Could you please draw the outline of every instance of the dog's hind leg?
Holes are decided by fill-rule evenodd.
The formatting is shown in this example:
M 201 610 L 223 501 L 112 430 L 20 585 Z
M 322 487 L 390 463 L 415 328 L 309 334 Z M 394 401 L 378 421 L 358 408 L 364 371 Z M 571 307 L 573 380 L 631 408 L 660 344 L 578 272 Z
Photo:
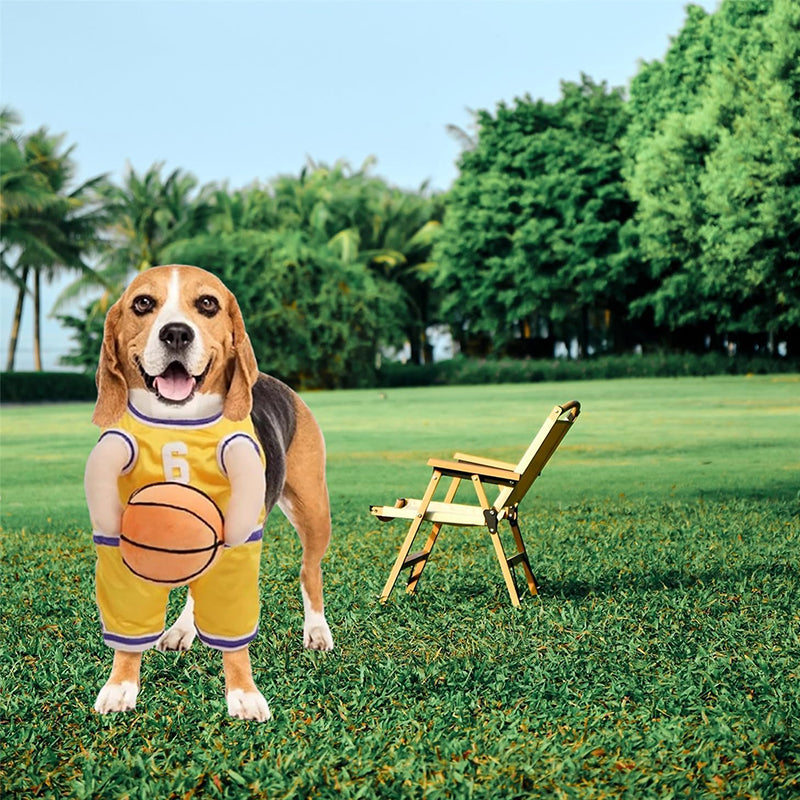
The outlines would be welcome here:
M 321 562 L 330 541 L 331 527 L 329 500 L 325 474 L 325 447 L 323 437 L 318 425 L 306 405 L 298 397 L 296 401 L 297 426 L 287 457 L 287 468 L 285 485 L 278 502 L 279 506 L 295 528 L 304 547 L 300 574 L 304 611 L 303 639 L 305 648 L 316 650 L 333 650 L 334 643 L 324 612 Z
M 191 592 L 188 591 L 185 605 L 177 619 L 169 629 L 164 632 L 158 641 L 156 646 L 159 651 L 186 651 L 190 648 L 197 634 L 194 623 L 194 603 Z

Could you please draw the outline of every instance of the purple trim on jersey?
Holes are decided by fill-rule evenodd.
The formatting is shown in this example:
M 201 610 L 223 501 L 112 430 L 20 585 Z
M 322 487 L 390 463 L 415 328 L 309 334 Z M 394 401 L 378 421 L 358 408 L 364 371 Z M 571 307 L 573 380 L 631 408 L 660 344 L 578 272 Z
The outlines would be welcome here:
M 251 533 L 246 540 L 244 540 L 241 544 L 245 544 L 262 540 L 263 538 L 263 528 L 259 528 Z M 225 544 L 224 547 L 230 550 L 231 546 L 226 544 Z M 240 546 L 242 545 L 235 545 Z
M 218 457 L 219 465 L 224 475 L 227 475 L 227 469 L 224 462 L 225 449 L 234 441 L 239 438 L 244 438 L 252 444 L 259 458 L 261 457 L 261 451 L 257 442 L 247 432 L 237 432 L 225 437 L 220 444 Z
M 130 449 L 130 457 L 128 461 L 122 469 L 123 474 L 127 473 L 132 467 L 137 457 L 137 446 L 133 437 L 124 430 L 113 428 L 102 433 L 98 440 L 98 444 L 105 437 L 109 435 L 116 435 L 120 436 Z
M 119 545 L 119 537 L 108 536 L 98 533 L 93 533 L 93 540 L 94 544 L 103 546 L 118 547 Z
M 246 646 L 255 639 L 259 631 L 258 624 L 253 632 L 243 637 L 237 639 L 229 638 L 218 638 L 205 634 L 196 627 L 198 636 L 205 646 L 224 651 L 231 651 L 241 649 Z
M 163 419 L 146 416 L 135 408 L 132 403 L 128 402 L 128 409 L 133 416 L 142 421 L 148 424 L 166 427 L 204 427 L 218 422 L 223 416 L 222 412 L 211 417 L 196 419 L 189 419 L 185 420 L 177 419 Z

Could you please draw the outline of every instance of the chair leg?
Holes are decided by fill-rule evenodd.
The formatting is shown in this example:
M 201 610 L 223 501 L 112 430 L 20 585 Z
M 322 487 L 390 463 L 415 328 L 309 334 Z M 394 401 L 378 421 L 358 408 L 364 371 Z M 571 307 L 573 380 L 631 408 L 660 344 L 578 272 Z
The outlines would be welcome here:
M 521 608 L 515 577 L 508 559 L 503 548 L 499 533 L 497 522 L 498 514 L 489 503 L 479 475 L 472 475 L 472 481 L 483 511 L 488 531 L 490 534 L 497 558 L 513 605 L 517 608 Z
M 408 580 L 408 584 L 406 589 L 407 593 L 412 594 L 416 591 L 417 584 L 424 569 L 428 562 L 429 557 L 443 524 L 440 522 L 433 524 L 429 535 L 423 548 L 420 552 L 420 560 L 413 565 Z M 461 481 L 459 477 L 454 477 L 448 489 L 444 499 L 445 504 L 453 501 Z
M 516 512 L 514 511 L 508 518 L 509 525 L 512 531 L 518 552 L 523 557 L 519 560 L 522 565 L 530 593 L 534 596 L 538 594 L 538 585 L 535 577 L 532 571 L 525 546 L 519 526 Z
M 388 599 L 394 587 L 402 569 L 403 565 L 421 525 L 422 519 L 418 517 L 412 521 L 405 539 L 400 548 L 398 555 L 385 585 L 379 598 L 381 603 L 385 603 Z
M 428 506 L 435 492 L 442 474 L 435 469 L 418 509 L 416 517 L 412 521 L 404 541 L 400 548 L 397 558 L 393 566 L 388 579 L 379 598 L 381 603 L 386 603 L 395 585 L 418 532 L 422 524 Z
M 521 604 L 514 577 L 500 539 L 499 531 L 490 531 L 491 537 L 500 566 L 513 606 L 517 608 L 521 608 Z
M 411 571 L 408 578 L 408 583 L 405 591 L 410 594 L 415 593 L 418 581 L 426 565 L 443 523 L 437 523 L 433 525 L 425 544 L 419 554 L 419 560 L 411 566 Z

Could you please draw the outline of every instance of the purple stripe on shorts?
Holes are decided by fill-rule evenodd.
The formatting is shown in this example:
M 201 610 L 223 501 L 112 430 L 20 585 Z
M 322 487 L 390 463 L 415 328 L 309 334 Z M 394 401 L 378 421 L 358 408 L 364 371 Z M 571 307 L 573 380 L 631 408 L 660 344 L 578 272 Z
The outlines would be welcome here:
M 203 633 L 197 628 L 198 637 L 205 645 L 220 650 L 238 650 L 248 645 L 258 635 L 259 629 L 257 625 L 255 629 L 252 633 L 238 639 L 224 638 L 216 638 Z
M 98 545 L 114 547 L 119 547 L 119 537 L 106 536 L 98 533 L 93 533 L 93 542 Z
M 107 643 L 116 643 L 126 645 L 133 647 L 144 646 L 149 646 L 156 643 L 163 633 L 163 631 L 157 634 L 151 634 L 146 636 L 138 637 L 119 635 L 104 631 L 103 634 L 104 641 Z

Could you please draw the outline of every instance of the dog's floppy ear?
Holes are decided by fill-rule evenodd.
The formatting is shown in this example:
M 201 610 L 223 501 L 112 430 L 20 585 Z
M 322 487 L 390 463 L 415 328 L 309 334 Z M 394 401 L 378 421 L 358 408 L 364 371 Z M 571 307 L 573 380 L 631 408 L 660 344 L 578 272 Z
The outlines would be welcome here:
M 224 416 L 228 419 L 234 421 L 240 421 L 246 419 L 252 411 L 252 388 L 258 378 L 258 368 L 253 348 L 246 332 L 242 315 L 236 299 L 231 293 L 229 297 L 229 304 L 233 342 L 232 372 L 230 376 L 223 411 Z
M 101 427 L 107 427 L 117 422 L 126 410 L 128 399 L 128 386 L 121 368 L 117 349 L 116 332 L 121 316 L 120 300 L 108 310 L 104 325 L 104 332 L 96 379 L 98 395 L 92 419 L 95 424 Z

